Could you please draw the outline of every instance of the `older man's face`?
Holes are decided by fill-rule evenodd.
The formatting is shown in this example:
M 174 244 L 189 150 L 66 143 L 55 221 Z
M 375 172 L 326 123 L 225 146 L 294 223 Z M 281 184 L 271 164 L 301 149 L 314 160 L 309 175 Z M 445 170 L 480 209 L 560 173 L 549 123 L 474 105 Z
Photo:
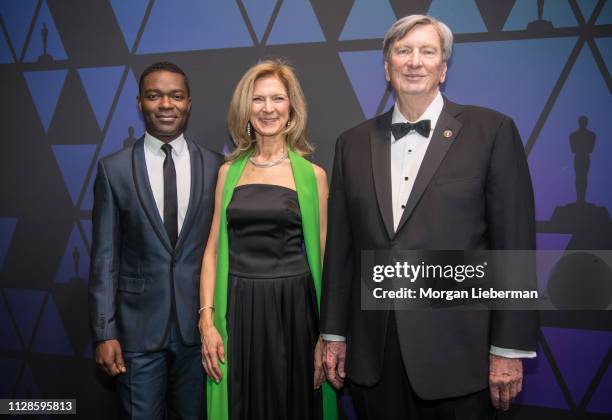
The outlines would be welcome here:
M 434 26 L 421 24 L 416 26 L 403 37 L 395 42 L 385 63 L 385 73 L 387 79 L 391 84 L 396 94 L 405 96 L 434 97 L 438 91 L 439 84 L 445 81 L 447 66 L 442 57 L 442 49 L 440 37 Z

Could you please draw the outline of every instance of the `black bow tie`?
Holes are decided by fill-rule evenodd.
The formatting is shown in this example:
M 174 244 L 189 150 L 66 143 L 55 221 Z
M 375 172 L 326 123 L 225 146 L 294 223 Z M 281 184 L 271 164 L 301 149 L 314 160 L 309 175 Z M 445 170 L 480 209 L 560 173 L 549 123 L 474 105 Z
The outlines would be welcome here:
M 429 120 L 422 120 L 415 123 L 396 123 L 392 124 L 391 130 L 395 139 L 398 140 L 403 137 L 411 131 L 414 130 L 418 133 L 424 137 L 429 137 L 431 121 Z

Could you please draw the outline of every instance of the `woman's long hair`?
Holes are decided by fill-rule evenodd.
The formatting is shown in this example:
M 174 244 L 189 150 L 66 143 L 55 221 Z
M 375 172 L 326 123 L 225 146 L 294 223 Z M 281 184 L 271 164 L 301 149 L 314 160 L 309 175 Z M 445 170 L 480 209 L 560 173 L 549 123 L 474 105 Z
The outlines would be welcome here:
M 228 128 L 236 147 L 225 159 L 234 160 L 255 148 L 254 133 L 254 128 L 251 128 L 253 138 L 247 134 L 247 125 L 250 119 L 254 85 L 257 80 L 270 76 L 277 77 L 284 85 L 287 91 L 290 103 L 289 126 L 285 128 L 282 134 L 285 135 L 286 143 L 290 149 L 303 156 L 312 154 L 314 147 L 306 140 L 307 112 L 307 107 L 303 92 L 299 82 L 292 67 L 278 59 L 270 59 L 259 63 L 249 68 L 237 85 L 231 101 L 228 113 Z

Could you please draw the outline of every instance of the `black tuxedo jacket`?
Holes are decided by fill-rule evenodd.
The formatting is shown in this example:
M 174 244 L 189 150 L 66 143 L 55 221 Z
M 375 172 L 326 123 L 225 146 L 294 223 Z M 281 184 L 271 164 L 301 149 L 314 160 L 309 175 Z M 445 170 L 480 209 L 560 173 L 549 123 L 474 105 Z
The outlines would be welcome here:
M 100 160 L 94 190 L 92 253 L 89 286 L 89 310 L 91 330 L 95 341 L 118 339 L 123 350 L 140 352 L 155 350 L 165 344 L 171 319 L 175 319 L 184 345 L 194 345 L 200 342 L 198 329 L 199 281 L 203 252 L 208 237 L 214 206 L 214 194 L 218 169 L 223 157 L 187 140 L 191 169 L 191 188 L 187 213 L 175 248 L 172 247 L 154 200 L 147 173 L 144 154 L 144 142 L 142 138 L 132 146 Z
M 392 110 L 346 131 L 337 139 L 330 193 L 327 241 L 324 266 L 321 312 L 321 332 L 347 336 L 347 374 L 349 379 L 361 385 L 373 385 L 380 379 L 389 311 L 365 311 L 360 309 L 360 250 L 472 250 L 476 249 L 517 250 L 535 249 L 534 201 L 529 171 L 519 134 L 511 119 L 492 110 L 455 104 L 446 100 L 397 229 L 393 229 L 390 152 Z M 488 387 L 488 357 L 491 344 L 510 349 L 536 350 L 537 319 L 535 314 L 517 311 L 495 312 L 481 311 L 396 311 L 395 315 L 404 365 L 414 390 L 423 399 L 436 399 L 464 395 Z

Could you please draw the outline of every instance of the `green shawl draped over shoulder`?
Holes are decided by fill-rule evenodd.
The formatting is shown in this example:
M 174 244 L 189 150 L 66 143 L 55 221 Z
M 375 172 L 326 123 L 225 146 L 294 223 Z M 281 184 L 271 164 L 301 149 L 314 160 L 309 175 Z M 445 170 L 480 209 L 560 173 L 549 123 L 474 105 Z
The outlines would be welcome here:
M 226 353 L 225 362 L 219 364 L 223 379 L 218 384 L 208 377 L 207 384 L 207 401 L 208 419 L 213 420 L 228 420 L 228 404 L 229 400 L 227 375 L 228 375 L 228 349 L 227 344 L 228 336 L 226 323 L 229 257 L 227 223 L 227 208 L 231 200 L 235 188 L 250 157 L 250 152 L 232 163 L 228 171 L 222 195 L 220 226 L 218 242 L 215 293 L 214 298 L 214 323 L 222 339 Z M 319 206 L 317 183 L 312 164 L 304 158 L 289 149 L 289 157 L 296 187 L 301 215 L 303 233 L 308 262 L 316 291 L 317 305 L 319 305 L 321 292 L 321 266 L 320 243 Z M 325 381 L 322 387 L 323 395 L 323 411 L 325 420 L 337 420 L 337 406 L 335 390 Z

